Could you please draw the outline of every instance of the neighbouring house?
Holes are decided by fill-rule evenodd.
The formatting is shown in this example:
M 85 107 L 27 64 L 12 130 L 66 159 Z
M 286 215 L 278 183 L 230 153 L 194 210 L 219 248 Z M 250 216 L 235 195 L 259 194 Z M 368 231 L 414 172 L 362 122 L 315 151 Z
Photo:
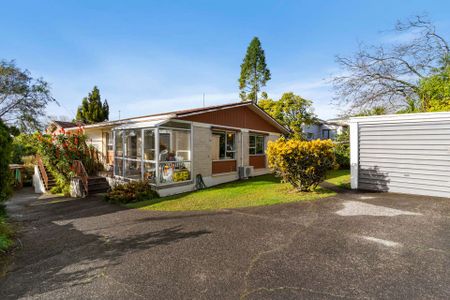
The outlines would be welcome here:
M 51 133 L 55 132 L 59 132 L 62 130 L 60 129 L 72 128 L 74 127 L 84 125 L 80 123 L 78 123 L 63 121 L 53 120 L 46 129 L 46 133 L 50 134 Z
M 82 126 L 89 142 L 100 151 L 103 162 L 110 168 L 110 176 L 116 180 L 149 180 L 162 197 L 164 196 L 194 190 L 202 183 L 206 186 L 211 186 L 245 177 L 270 173 L 265 152 L 268 141 L 279 139 L 281 135 L 290 133 L 287 129 L 251 101 L 230 104 L 178 111 L 104 122 Z M 65 132 L 79 130 L 75 124 L 71 127 L 64 127 Z
M 316 119 L 315 124 L 308 125 L 304 125 L 302 129 L 305 136 L 307 140 L 324 139 L 330 139 L 334 140 L 338 134 L 341 134 L 348 126 L 347 120 L 343 119 L 332 119 L 326 120 Z
M 353 189 L 384 191 L 431 196 L 450 197 L 450 112 L 437 112 L 433 113 L 420 113 L 387 115 L 350 118 L 351 185 Z

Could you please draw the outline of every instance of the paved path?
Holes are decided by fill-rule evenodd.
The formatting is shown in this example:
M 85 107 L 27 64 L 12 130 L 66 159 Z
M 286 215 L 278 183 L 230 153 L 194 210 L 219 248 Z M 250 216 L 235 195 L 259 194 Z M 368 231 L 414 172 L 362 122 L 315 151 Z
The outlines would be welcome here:
M 49 198 L 40 200 L 26 188 L 9 202 L 8 207 L 13 218 L 21 224 L 20 239 L 23 246 L 17 253 L 8 275 L 0 281 L 0 298 L 79 299 L 93 298 L 106 299 L 172 299 L 176 298 L 197 299 L 285 299 L 296 298 L 333 299 L 337 298 L 362 299 L 385 298 L 422 299 L 427 298 L 450 299 L 450 200 L 390 194 L 345 194 L 313 202 L 294 203 L 265 207 L 209 212 L 183 212 L 165 213 L 123 209 L 95 198 L 83 199 Z

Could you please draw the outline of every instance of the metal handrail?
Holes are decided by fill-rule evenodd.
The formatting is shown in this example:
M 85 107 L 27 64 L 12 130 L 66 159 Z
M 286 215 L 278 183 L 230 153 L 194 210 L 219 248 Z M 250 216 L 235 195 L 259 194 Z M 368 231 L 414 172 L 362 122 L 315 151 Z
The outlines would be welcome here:
M 48 176 L 44 165 L 42 159 L 39 155 L 36 154 L 36 160 L 39 170 L 40 171 L 43 182 L 46 189 L 48 189 Z
M 88 193 L 88 173 L 87 173 L 83 164 L 82 161 L 78 160 L 74 160 L 73 163 L 73 168 L 76 175 L 81 178 L 86 194 Z

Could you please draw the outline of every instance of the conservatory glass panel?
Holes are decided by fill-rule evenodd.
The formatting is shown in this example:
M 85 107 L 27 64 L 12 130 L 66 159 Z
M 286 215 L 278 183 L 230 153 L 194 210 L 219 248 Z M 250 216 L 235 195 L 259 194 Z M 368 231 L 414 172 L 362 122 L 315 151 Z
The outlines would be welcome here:
M 155 160 L 155 139 L 154 130 L 152 129 L 147 129 L 145 130 L 144 131 L 144 155 L 143 159 L 146 160 Z
M 119 130 L 117 131 L 115 131 L 115 156 L 118 157 L 122 157 L 123 155 L 123 131 Z
M 152 162 L 144 162 L 144 180 L 146 180 L 152 183 L 155 183 L 156 181 L 156 164 Z
M 123 160 L 121 159 L 116 158 L 114 162 L 114 174 L 118 176 L 123 176 Z
M 125 160 L 125 166 L 124 173 L 124 177 L 132 179 L 140 180 L 142 175 L 141 172 L 141 161 L 133 160 Z
M 190 160 L 191 158 L 191 132 L 187 130 L 177 129 L 160 129 L 160 144 L 159 167 L 159 183 L 167 184 L 191 180 L 191 164 Z
M 141 159 L 142 155 L 142 133 L 140 129 L 132 129 L 130 130 L 125 130 L 124 134 L 124 138 L 125 144 L 124 143 L 125 153 L 125 158 L 136 159 Z

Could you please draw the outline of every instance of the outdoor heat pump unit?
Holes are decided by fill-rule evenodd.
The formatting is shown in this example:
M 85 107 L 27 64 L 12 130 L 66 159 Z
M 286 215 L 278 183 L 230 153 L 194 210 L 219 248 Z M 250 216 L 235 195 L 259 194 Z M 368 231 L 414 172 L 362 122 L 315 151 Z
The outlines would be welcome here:
M 253 174 L 253 166 L 241 166 L 243 167 L 239 167 L 239 178 L 242 179 L 247 179 L 247 178 L 252 176 Z

